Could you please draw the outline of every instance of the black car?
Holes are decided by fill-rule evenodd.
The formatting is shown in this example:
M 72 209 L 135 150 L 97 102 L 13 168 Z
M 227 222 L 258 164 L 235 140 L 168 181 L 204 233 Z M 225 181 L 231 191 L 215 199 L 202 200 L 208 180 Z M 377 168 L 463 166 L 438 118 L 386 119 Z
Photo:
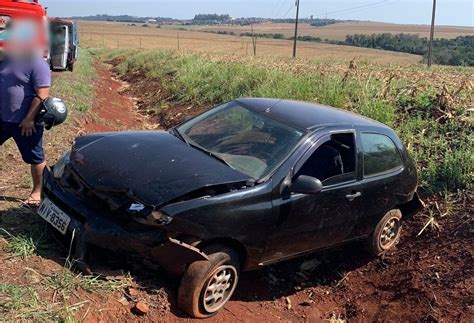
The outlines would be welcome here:
M 219 106 L 168 131 L 107 133 L 78 137 L 71 151 L 45 173 L 43 202 L 38 213 L 62 234 L 75 237 L 75 259 L 85 267 L 90 246 L 137 254 L 159 265 L 171 274 L 182 276 L 178 297 L 179 306 L 191 316 L 203 318 L 216 314 L 233 295 L 241 271 L 251 270 L 288 259 L 356 240 L 367 240 L 373 253 L 379 255 L 395 245 L 400 235 L 401 220 L 419 210 L 422 204 L 417 195 L 417 173 L 415 164 L 392 129 L 375 121 L 338 109 L 300 102 L 270 99 L 240 99 Z

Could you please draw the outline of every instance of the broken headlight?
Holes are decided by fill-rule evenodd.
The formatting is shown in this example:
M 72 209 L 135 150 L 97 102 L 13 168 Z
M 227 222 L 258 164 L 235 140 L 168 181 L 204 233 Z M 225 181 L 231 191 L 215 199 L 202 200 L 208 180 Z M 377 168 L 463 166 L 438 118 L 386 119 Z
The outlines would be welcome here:
M 143 224 L 148 225 L 161 226 L 169 224 L 173 219 L 169 216 L 160 211 L 155 210 L 151 207 L 148 207 L 142 204 L 138 203 L 132 203 L 128 209 L 128 213 L 130 213 L 135 221 Z
M 148 217 L 148 219 L 151 223 L 152 222 L 157 225 L 166 225 L 170 223 L 171 223 L 172 219 L 171 217 L 159 211 L 153 211 Z
M 53 167 L 52 172 L 53 176 L 55 179 L 59 179 L 63 177 L 66 167 L 70 160 L 70 154 L 69 152 L 67 153 L 61 157 Z

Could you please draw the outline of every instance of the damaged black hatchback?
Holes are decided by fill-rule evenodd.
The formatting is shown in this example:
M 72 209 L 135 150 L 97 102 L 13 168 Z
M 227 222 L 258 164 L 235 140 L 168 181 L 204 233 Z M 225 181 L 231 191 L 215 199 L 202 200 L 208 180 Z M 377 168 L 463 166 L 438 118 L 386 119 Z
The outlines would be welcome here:
M 86 267 L 89 246 L 138 254 L 159 265 L 171 274 L 182 276 L 178 297 L 179 306 L 191 316 L 203 318 L 216 314 L 232 296 L 241 272 L 356 240 L 366 239 L 373 253 L 379 255 L 394 246 L 399 238 L 402 218 L 410 216 L 422 206 L 417 194 L 417 172 L 413 161 L 392 129 L 375 121 L 339 109 L 299 102 L 269 99 L 240 99 L 215 108 L 168 131 L 107 133 L 78 137 L 71 151 L 45 173 L 43 201 L 37 213 L 62 234 L 74 236 L 76 261 Z

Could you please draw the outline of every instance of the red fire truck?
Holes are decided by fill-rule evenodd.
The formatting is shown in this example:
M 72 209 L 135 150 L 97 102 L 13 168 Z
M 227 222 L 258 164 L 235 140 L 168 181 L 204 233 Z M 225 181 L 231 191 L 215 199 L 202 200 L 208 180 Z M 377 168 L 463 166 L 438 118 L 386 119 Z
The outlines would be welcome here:
M 8 37 L 7 30 L 14 20 L 28 20 L 38 25 L 44 32 L 40 32 L 38 41 L 44 48 L 44 52 L 45 58 L 49 58 L 49 49 L 47 43 L 48 31 L 48 22 L 46 9 L 38 3 L 38 0 L 0 0 L 0 50 L 4 48 L 6 39 Z
M 46 9 L 36 0 L 0 0 L 0 51 L 4 48 L 9 36 L 8 30 L 14 21 L 28 21 L 34 24 L 38 35 L 36 40 L 40 46 L 44 48 L 44 57 L 50 64 L 52 70 L 68 70 L 72 71 L 78 56 L 78 36 L 77 25 L 72 21 L 59 18 L 52 18 L 48 19 Z

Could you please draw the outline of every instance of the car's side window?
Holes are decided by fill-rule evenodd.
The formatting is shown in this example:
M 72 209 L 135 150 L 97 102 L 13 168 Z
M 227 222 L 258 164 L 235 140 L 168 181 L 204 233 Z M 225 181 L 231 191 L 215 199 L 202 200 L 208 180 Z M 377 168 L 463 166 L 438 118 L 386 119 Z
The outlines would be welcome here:
M 355 135 L 352 133 L 344 133 L 331 135 L 331 139 L 322 144 L 311 156 L 302 167 L 296 176 L 305 175 L 320 179 L 324 186 L 329 186 L 356 180 L 356 154 Z
M 381 134 L 371 133 L 362 133 L 361 136 L 363 149 L 364 171 L 364 176 L 369 177 L 393 171 L 400 169 L 403 165 L 400 152 L 392 140 L 387 136 Z

